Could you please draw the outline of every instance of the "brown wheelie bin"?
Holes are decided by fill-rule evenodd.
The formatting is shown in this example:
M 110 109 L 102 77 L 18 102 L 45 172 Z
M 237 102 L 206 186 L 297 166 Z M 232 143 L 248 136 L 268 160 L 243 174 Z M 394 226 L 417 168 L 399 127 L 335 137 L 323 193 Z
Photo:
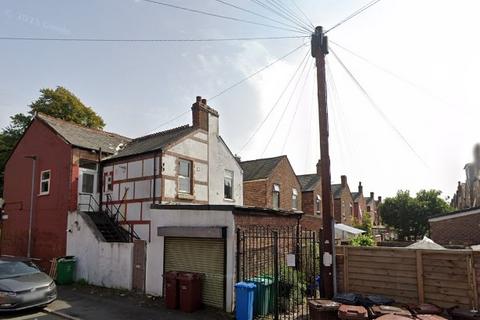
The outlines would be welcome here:
M 180 311 L 191 313 L 201 308 L 202 302 L 202 274 L 196 273 L 183 272 L 178 275 L 179 287 L 179 299 Z
M 331 300 L 321 299 L 317 299 L 311 300 L 309 302 L 310 320 L 337 320 L 338 318 L 337 316 L 338 310 L 341 304 L 337 302 Z
M 358 306 L 348 305 L 342 304 L 344 305 L 341 305 L 338 311 L 338 317 L 342 320 L 367 320 L 368 318 L 368 312 L 366 308 L 362 306 Z
M 178 285 L 177 278 L 179 273 L 174 271 L 169 271 L 171 272 L 167 272 L 164 276 L 165 282 L 165 302 L 166 308 L 171 309 L 177 309 L 178 307 L 179 296 L 178 291 Z

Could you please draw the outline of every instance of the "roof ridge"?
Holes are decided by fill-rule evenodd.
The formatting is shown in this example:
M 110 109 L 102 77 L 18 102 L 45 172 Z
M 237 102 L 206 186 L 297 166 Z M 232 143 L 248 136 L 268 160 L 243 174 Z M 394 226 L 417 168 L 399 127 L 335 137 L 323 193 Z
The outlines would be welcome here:
M 187 124 L 185 125 L 184 125 L 158 132 L 143 136 L 138 137 L 132 140 L 132 142 L 137 141 L 144 140 L 152 137 L 157 136 L 168 134 L 181 129 L 192 128 L 194 127 L 189 127 L 191 126 Z
M 312 173 L 310 174 L 303 174 L 297 175 L 297 177 L 310 176 L 320 176 L 316 173 Z
M 255 161 L 268 160 L 280 158 L 287 157 L 287 155 L 282 155 L 280 156 L 264 158 L 255 159 L 249 160 L 241 161 L 241 163 L 251 162 Z
M 42 119 L 42 117 L 48 118 L 53 120 L 56 121 L 62 122 L 82 129 L 91 131 L 107 135 L 115 135 L 121 138 L 123 138 L 131 140 L 131 138 L 112 132 L 106 131 L 101 129 L 91 128 L 84 126 L 74 122 L 51 116 L 41 112 L 38 112 L 35 118 L 40 117 L 38 118 Z

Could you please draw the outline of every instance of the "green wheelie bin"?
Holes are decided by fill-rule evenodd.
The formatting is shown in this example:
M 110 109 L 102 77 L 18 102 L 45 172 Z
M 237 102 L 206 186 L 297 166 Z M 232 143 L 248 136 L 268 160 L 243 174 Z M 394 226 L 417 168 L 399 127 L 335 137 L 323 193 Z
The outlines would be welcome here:
M 273 303 L 272 299 L 273 281 L 270 276 L 258 276 L 248 280 L 248 282 L 255 283 L 256 287 L 254 291 L 254 315 L 257 316 L 259 315 L 262 316 L 268 315 L 272 311 L 273 307 Z
M 73 256 L 64 256 L 66 257 L 58 258 L 57 261 L 57 268 L 56 283 L 60 285 L 72 284 L 74 282 L 74 278 L 76 262 L 76 258 Z

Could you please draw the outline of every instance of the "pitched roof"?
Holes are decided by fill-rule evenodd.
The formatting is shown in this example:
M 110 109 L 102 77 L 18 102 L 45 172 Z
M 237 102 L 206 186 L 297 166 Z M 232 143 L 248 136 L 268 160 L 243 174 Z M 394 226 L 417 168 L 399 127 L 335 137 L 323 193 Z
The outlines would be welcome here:
M 337 199 L 341 197 L 341 194 L 342 188 L 341 184 L 332 184 L 331 187 L 331 191 L 334 199 Z
M 129 156 L 137 155 L 159 150 L 196 130 L 196 129 L 188 125 L 184 125 L 179 127 L 156 133 L 141 137 L 135 139 L 130 141 L 125 147 L 116 154 L 108 158 L 113 159 L 121 158 Z
M 277 157 L 244 161 L 240 163 L 243 170 L 243 180 L 246 181 L 256 180 L 268 178 L 278 164 L 285 156 L 281 156 Z
M 127 142 L 131 139 L 126 137 L 116 134 L 96 129 L 88 128 L 71 122 L 45 115 L 45 114 L 38 113 L 35 117 L 47 125 L 52 129 L 71 145 L 87 149 L 97 150 L 101 149 L 103 152 L 112 154 L 116 152 L 118 146 Z
M 300 183 L 302 191 L 313 191 L 318 183 L 321 181 L 320 176 L 316 174 L 308 174 L 304 175 L 298 175 L 297 177 Z
M 351 195 L 352 193 L 352 197 L 355 203 L 356 202 L 359 200 L 361 193 L 359 192 L 352 192 Z
M 369 196 L 364 198 L 367 204 L 373 201 L 375 199 Z

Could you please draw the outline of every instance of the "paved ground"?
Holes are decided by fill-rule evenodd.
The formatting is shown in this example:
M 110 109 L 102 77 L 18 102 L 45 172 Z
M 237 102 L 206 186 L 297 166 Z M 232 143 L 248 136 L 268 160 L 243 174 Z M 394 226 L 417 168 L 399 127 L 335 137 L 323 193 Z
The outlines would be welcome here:
M 129 319 L 148 320 L 160 319 L 165 320 L 216 320 L 231 319 L 233 318 L 219 311 L 208 309 L 203 310 L 190 314 L 186 314 L 179 311 L 165 309 L 162 300 L 147 297 L 126 292 L 86 286 L 69 287 L 59 287 L 59 296 L 58 300 L 51 304 L 47 309 L 75 318 L 89 320 L 99 320 L 110 319 L 125 320 Z M 31 320 L 35 319 L 44 320 L 62 320 L 62 317 L 39 309 L 17 313 L 0 315 L 0 319 Z

